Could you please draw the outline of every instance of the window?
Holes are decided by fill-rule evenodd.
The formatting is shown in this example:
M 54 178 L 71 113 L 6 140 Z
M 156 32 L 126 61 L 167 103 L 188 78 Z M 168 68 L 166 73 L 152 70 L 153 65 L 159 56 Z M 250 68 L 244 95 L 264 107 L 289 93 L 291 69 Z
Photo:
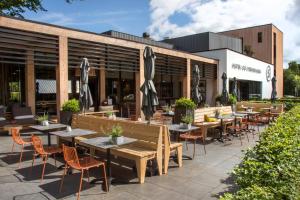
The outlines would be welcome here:
M 262 32 L 258 32 L 258 43 L 262 43 Z

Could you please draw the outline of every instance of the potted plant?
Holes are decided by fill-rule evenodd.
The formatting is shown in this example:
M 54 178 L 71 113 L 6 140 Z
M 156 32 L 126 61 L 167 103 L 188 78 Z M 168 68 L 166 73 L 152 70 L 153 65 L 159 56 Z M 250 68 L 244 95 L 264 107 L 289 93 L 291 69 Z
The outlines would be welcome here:
M 229 94 L 229 97 L 228 102 L 230 106 L 231 104 L 232 112 L 233 112 L 237 111 L 236 110 L 237 97 L 232 94 Z
M 181 121 L 183 122 L 183 128 L 186 129 L 190 129 L 191 127 L 192 122 L 193 124 L 193 116 L 189 115 L 185 115 L 187 116 L 182 117 Z
M 216 109 L 215 112 L 215 118 L 218 118 L 221 114 L 220 110 L 218 109 Z
M 109 110 L 106 114 L 109 120 L 110 119 L 116 119 L 116 117 L 114 113 L 115 112 L 110 111 Z
M 48 126 L 49 124 L 49 120 L 48 122 L 49 118 L 48 114 L 44 113 L 42 116 L 38 116 L 37 119 L 38 122 L 43 126 Z
M 62 111 L 60 111 L 60 123 L 68 125 L 71 125 L 72 121 L 72 116 L 74 113 L 78 113 L 80 110 L 80 108 L 79 101 L 75 99 L 72 99 L 65 102 L 62 107 Z
M 194 115 L 194 111 L 196 107 L 196 104 L 190 99 L 184 97 L 177 100 L 176 100 L 175 104 L 175 108 L 174 123 L 180 124 L 182 117 L 188 115 L 192 116 Z
M 221 95 L 217 95 L 215 99 L 216 105 L 216 106 L 220 106 L 221 105 L 221 101 L 222 97 Z
M 109 134 L 111 138 L 112 143 L 117 144 L 122 144 L 124 141 L 124 137 L 122 135 L 123 131 L 122 127 L 118 125 L 114 125 L 112 128 L 111 132 Z

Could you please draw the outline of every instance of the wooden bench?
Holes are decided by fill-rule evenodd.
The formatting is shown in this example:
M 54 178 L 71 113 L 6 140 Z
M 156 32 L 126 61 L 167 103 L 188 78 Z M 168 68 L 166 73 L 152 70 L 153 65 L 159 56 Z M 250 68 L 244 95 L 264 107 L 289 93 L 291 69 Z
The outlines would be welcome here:
M 223 114 L 227 114 L 232 113 L 232 111 L 231 106 L 221 106 L 223 107 L 218 107 L 200 108 L 195 110 L 194 113 L 194 125 L 199 127 L 201 128 L 201 132 L 204 138 L 204 142 L 207 136 L 207 130 L 210 128 L 215 128 L 220 126 L 220 122 L 219 120 L 215 122 L 205 122 L 204 118 L 204 114 L 205 115 L 211 116 L 214 115 L 216 110 L 218 110 Z
M 89 115 L 74 115 L 72 122 L 72 127 L 77 128 L 87 129 L 96 131 L 98 134 L 92 136 L 86 137 L 77 137 L 75 141 L 79 144 L 84 145 L 79 142 L 85 139 L 99 136 L 103 136 L 109 131 L 110 131 L 113 125 L 118 125 L 122 127 L 123 131 L 123 135 L 127 137 L 138 139 L 138 141 L 127 145 L 123 145 L 116 148 L 111 148 L 111 154 L 117 156 L 121 157 L 135 161 L 139 180 L 140 183 L 144 183 L 147 163 L 148 160 L 156 159 L 158 167 L 159 175 L 162 175 L 162 142 L 163 126 L 155 125 L 151 125 L 140 123 L 133 122 L 125 120 L 112 120 L 95 116 Z M 93 151 L 96 149 L 90 149 Z
M 164 174 L 167 174 L 168 170 L 169 163 L 170 159 L 170 156 L 172 152 L 176 152 L 178 165 L 180 167 L 182 167 L 182 143 L 175 143 L 171 142 L 169 129 L 168 126 L 164 125 L 163 128 L 164 128 L 163 133 L 163 143 L 164 163 Z
M 282 113 L 284 110 L 284 105 L 278 103 L 274 104 L 270 102 L 257 102 L 241 101 L 242 102 L 237 102 L 237 104 L 236 106 L 238 111 L 243 110 L 248 107 L 253 107 L 253 111 L 260 112 L 262 108 L 271 108 L 271 107 L 275 106 L 277 108 L 273 109 L 273 108 L 271 109 L 271 113 Z

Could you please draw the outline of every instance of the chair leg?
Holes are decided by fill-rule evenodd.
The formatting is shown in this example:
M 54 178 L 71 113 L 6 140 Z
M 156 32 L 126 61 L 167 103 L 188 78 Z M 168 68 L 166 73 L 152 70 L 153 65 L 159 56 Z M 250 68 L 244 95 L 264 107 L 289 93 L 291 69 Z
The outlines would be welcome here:
M 138 177 L 139 179 L 139 183 L 144 183 L 145 179 L 146 167 L 147 163 L 147 159 L 145 158 L 140 158 L 142 159 L 137 159 L 136 161 L 136 165 Z
M 21 167 L 21 163 L 23 154 L 24 145 L 22 145 L 21 150 L 19 162 L 19 169 Z
M 11 154 L 12 153 L 14 152 L 14 148 L 15 142 L 13 142 L 11 150 Z
M 177 149 L 177 156 L 178 166 L 181 167 L 182 167 L 182 146 L 178 146 Z
M 87 174 L 88 182 L 90 182 L 89 169 L 86 170 Z
M 83 175 L 84 171 L 82 170 L 81 169 L 80 183 L 78 192 L 77 196 L 77 200 L 81 199 L 80 198 L 80 192 L 82 187 L 82 183 Z
M 103 173 L 104 179 L 103 184 L 105 188 L 105 191 L 108 192 L 109 190 L 107 179 L 106 172 L 105 162 L 102 166 Z
M 241 144 L 242 147 L 242 142 L 241 133 L 239 133 L 239 137 Z
M 46 155 L 43 159 L 43 168 L 42 170 L 41 183 L 43 180 L 45 170 L 45 168 L 47 160 L 47 156 Z
M 246 135 L 248 142 L 249 144 L 249 137 L 247 132 L 244 132 Z
M 61 192 L 64 180 L 64 178 L 67 172 L 68 167 L 67 164 L 66 164 L 64 168 L 64 170 L 61 181 L 60 186 L 59 192 Z
M 56 158 L 56 154 L 53 154 L 53 158 L 55 163 L 55 167 L 57 167 Z
M 31 169 L 31 173 L 32 173 L 32 169 L 34 165 L 35 161 L 35 154 L 34 152 L 33 156 Z

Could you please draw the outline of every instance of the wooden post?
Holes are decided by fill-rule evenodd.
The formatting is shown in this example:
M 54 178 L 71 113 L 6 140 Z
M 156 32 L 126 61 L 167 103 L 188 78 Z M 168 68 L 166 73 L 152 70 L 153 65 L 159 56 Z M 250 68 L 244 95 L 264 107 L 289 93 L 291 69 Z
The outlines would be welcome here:
M 191 90 L 191 68 L 190 59 L 187 59 L 187 73 L 186 77 L 183 78 L 183 96 L 187 98 L 190 98 Z
M 100 106 L 102 103 L 106 98 L 106 79 L 105 68 L 101 68 L 100 71 Z
M 31 107 L 32 113 L 35 114 L 35 103 L 36 99 L 35 95 L 36 91 L 35 74 L 34 57 L 34 52 L 32 51 L 27 51 L 27 58 L 25 72 L 25 85 L 26 105 L 30 107 Z
M 57 90 L 56 94 L 57 104 L 57 111 L 58 121 L 59 119 L 59 114 L 62 106 L 64 102 L 68 100 L 68 38 L 63 36 L 59 36 L 59 64 L 56 69 L 56 78 L 57 84 L 56 82 Z
M 144 116 L 141 110 L 142 100 L 142 91 L 141 93 L 140 88 L 144 82 L 144 64 L 143 53 L 144 49 L 140 49 L 140 61 L 139 72 L 136 72 L 135 74 L 136 90 L 135 94 L 136 98 L 136 116 L 144 119 Z

